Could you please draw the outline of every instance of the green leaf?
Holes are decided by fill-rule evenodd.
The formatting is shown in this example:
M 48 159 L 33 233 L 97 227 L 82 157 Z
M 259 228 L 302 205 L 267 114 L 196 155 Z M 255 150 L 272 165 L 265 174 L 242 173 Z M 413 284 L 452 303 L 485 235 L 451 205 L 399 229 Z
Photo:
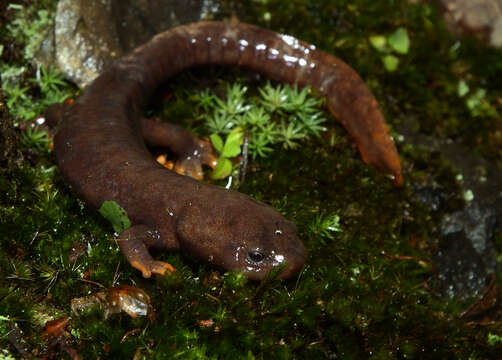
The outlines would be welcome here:
M 484 89 L 479 89 L 467 99 L 466 102 L 467 105 L 470 110 L 473 110 L 481 106 L 482 102 L 486 95 L 486 90 Z
M 458 82 L 457 93 L 460 98 L 461 97 L 465 96 L 469 91 L 470 89 L 467 83 L 463 80 L 462 80 Z
M 502 342 L 502 337 L 496 334 L 490 333 L 489 332 L 487 342 L 490 346 L 494 346 L 497 344 Z
M 397 53 L 402 54 L 407 54 L 409 49 L 409 43 L 410 43 L 408 34 L 406 29 L 401 27 L 402 28 L 399 28 L 393 33 L 388 37 L 388 42 L 389 44 Z
M 230 160 L 224 157 L 221 157 L 218 161 L 217 165 L 216 165 L 211 174 L 211 178 L 214 179 L 222 179 L 230 175 L 232 171 L 232 164 Z
M 221 153 L 223 149 L 223 141 L 221 137 L 217 134 L 212 134 L 209 136 L 212 144 L 217 151 Z
M 382 59 L 384 66 L 385 67 L 387 71 L 391 72 L 396 70 L 399 64 L 399 59 L 396 57 L 392 55 L 387 55 L 382 58 Z
M 104 201 L 98 211 L 105 218 L 110 222 L 115 232 L 119 233 L 127 229 L 132 225 L 127 215 L 126 211 L 122 208 L 114 201 Z
M 385 36 L 379 35 L 374 35 L 369 37 L 369 41 L 372 46 L 377 50 L 381 52 L 385 52 L 387 49 L 387 40 Z
M 240 154 L 241 150 L 241 146 L 243 141 L 243 133 L 241 128 L 237 127 L 231 131 L 227 137 L 221 153 L 222 156 L 227 158 L 234 157 Z
M 483 116 L 494 117 L 498 116 L 496 109 L 492 106 L 486 98 L 487 92 L 486 94 L 486 89 L 480 88 L 474 92 L 469 95 L 466 99 L 466 104 L 470 111 L 472 115 L 476 117 L 479 116 Z

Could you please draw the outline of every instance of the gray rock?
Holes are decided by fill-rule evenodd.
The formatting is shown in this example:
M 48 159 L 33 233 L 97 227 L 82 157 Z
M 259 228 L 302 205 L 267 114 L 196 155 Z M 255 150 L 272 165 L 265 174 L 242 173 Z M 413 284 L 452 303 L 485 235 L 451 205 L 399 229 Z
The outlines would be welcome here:
M 436 289 L 443 295 L 452 298 L 468 299 L 480 295 L 487 285 L 488 276 L 494 272 L 487 269 L 483 256 L 473 249 L 471 241 L 466 237 L 464 232 L 451 233 L 442 240 L 441 247 L 436 255 L 437 277 L 438 282 Z
M 466 208 L 444 216 L 441 223 L 441 231 L 442 235 L 447 236 L 457 233 L 462 232 L 469 241 L 476 252 L 481 255 L 485 254 L 491 250 L 493 251 L 490 238 L 493 234 L 496 221 L 495 213 L 493 209 L 488 207 L 481 208 L 478 203 L 473 200 Z M 492 272 L 495 270 L 495 259 L 491 259 L 494 260 L 488 265 Z
M 437 185 L 425 186 L 416 186 L 413 188 L 413 192 L 416 198 L 429 207 L 433 211 L 438 211 L 442 209 L 445 205 L 449 197 L 445 189 Z
M 444 10 L 443 16 L 450 30 L 456 33 L 478 33 L 483 35 L 491 46 L 502 46 L 502 0 L 439 0 Z
M 471 150 L 459 142 L 437 139 L 415 133 L 404 126 L 399 130 L 405 137 L 408 143 L 437 151 L 458 170 L 458 182 L 460 194 L 464 193 L 465 206 L 454 211 L 448 211 L 447 200 L 456 197 L 439 186 L 431 179 L 431 184 L 421 184 L 412 186 L 415 197 L 435 211 L 439 211 L 441 218 L 439 249 L 435 257 L 435 266 L 437 270 L 438 289 L 439 293 L 446 296 L 466 299 L 481 294 L 487 285 L 487 280 L 495 273 L 497 264 L 496 253 L 493 243 L 494 234 L 502 225 L 502 175 L 495 164 L 473 154 Z
M 80 87 L 84 87 L 88 84 L 118 57 L 150 39 L 154 35 L 168 28 L 182 24 L 197 21 L 217 7 L 217 3 L 206 0 L 61 0 L 58 4 L 53 36 L 53 41 L 49 37 L 45 44 L 52 44 L 53 48 L 44 50 L 39 57 L 40 62 L 45 65 L 56 64 L 68 79 L 74 82 Z
M 496 214 L 493 208 L 479 205 L 475 200 L 463 209 L 444 216 L 441 225 L 441 232 L 444 238 L 441 248 L 437 255 L 438 271 L 438 277 L 441 282 L 442 289 L 448 296 L 466 298 L 480 294 L 487 285 L 486 281 L 496 270 L 496 252 L 491 240 L 495 229 L 496 221 Z
M 502 45 L 502 17 L 501 17 L 497 19 L 498 20 L 494 23 L 493 28 L 490 37 L 490 44 L 497 47 L 501 47 Z
M 95 1 L 63 0 L 58 3 L 54 34 L 55 42 L 55 58 L 57 66 L 61 69 L 67 78 L 81 87 L 85 86 L 95 78 L 106 66 L 123 53 L 118 41 L 117 34 L 109 15 L 111 7 L 110 1 Z M 93 10 L 84 11 L 89 8 Z

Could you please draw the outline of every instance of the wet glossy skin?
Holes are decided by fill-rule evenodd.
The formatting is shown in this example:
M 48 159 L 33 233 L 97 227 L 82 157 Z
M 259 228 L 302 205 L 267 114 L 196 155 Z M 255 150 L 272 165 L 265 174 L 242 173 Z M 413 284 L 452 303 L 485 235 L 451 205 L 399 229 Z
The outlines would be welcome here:
M 209 196 L 216 196 L 216 200 L 203 202 L 186 207 L 177 224 L 177 233 L 180 243 L 181 250 L 226 269 L 233 270 L 241 270 L 251 279 L 262 279 L 270 269 L 280 265 L 285 266 L 280 276 L 285 278 L 294 275 L 301 267 L 306 260 L 307 254 L 305 248 L 297 236 L 297 231 L 295 225 L 283 217 L 274 209 L 262 203 L 256 201 L 243 194 L 233 192 L 217 187 L 204 187 L 198 190 L 202 200 Z M 205 214 L 213 214 L 211 217 Z
M 305 248 L 297 236 L 295 226 L 274 209 L 239 193 L 208 185 L 164 169 L 154 161 L 144 142 L 170 147 L 185 162 L 189 156 L 196 168 L 209 159 L 208 150 L 195 139 L 170 125 L 149 123 L 140 119 L 141 110 L 156 87 L 170 76 L 189 67 L 206 64 L 236 65 L 248 67 L 278 80 L 317 87 L 327 98 L 328 107 L 339 119 L 356 142 L 364 160 L 393 177 L 396 186 L 402 183 L 400 162 L 375 98 L 355 72 L 340 60 L 292 37 L 249 25 L 205 22 L 175 28 L 160 34 L 119 61 L 94 81 L 74 103 L 58 115 L 56 110 L 48 116 L 52 123 L 63 120 L 54 140 L 56 159 L 63 174 L 78 196 L 97 209 L 104 201 L 113 200 L 126 210 L 134 226 L 120 234 L 119 244 L 128 261 L 148 278 L 153 273 L 162 274 L 173 269 L 168 264 L 152 260 L 149 249 L 179 249 L 225 269 L 240 269 L 251 279 L 262 279 L 271 270 L 279 266 L 284 267 L 280 277 L 285 278 L 292 276 L 302 267 L 307 257 Z M 163 131 L 166 136 L 155 137 Z

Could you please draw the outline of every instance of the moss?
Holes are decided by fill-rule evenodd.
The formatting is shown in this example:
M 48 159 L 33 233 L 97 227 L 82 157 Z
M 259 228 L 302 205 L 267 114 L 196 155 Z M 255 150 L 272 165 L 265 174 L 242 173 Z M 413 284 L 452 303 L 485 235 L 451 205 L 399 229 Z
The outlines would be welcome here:
M 138 285 L 150 295 L 155 311 L 151 317 L 132 319 L 123 313 L 105 320 L 99 310 L 73 318 L 70 327 L 72 344 L 84 358 L 132 358 L 134 354 L 148 358 L 355 358 L 490 358 L 501 352 L 499 318 L 482 327 L 461 317 L 469 304 L 437 298 L 425 282 L 433 276 L 429 264 L 437 246 L 438 216 L 413 199 L 410 188 L 394 189 L 388 180 L 363 163 L 343 128 L 330 117 L 328 128 L 320 137 L 301 142 L 301 147 L 286 151 L 276 148 L 272 155 L 251 163 L 242 191 L 269 203 L 294 220 L 309 251 L 309 263 L 297 277 L 286 281 L 249 282 L 238 273 L 225 273 L 175 252 L 158 255 L 178 268 L 175 276 L 145 279 L 126 263 L 113 240 L 112 227 L 96 213 L 79 202 L 65 185 L 50 153 L 27 143 L 20 145 L 26 160 L 20 165 L 12 165 L 0 182 L 0 347 L 17 354 L 8 337 L 15 323 L 21 328 L 31 352 L 48 353 L 49 345 L 41 339 L 41 319 L 70 314 L 70 299 L 89 294 L 118 283 Z M 486 49 L 468 40 L 457 43 L 439 24 L 437 9 L 404 1 L 383 2 L 367 1 L 267 1 L 223 2 L 222 12 L 242 14 L 241 20 L 292 33 L 342 57 L 362 74 L 380 99 L 391 126 L 410 125 L 418 132 L 461 140 L 483 153 L 495 154 L 501 142 L 494 136 L 491 116 L 474 117 L 457 93 L 458 82 L 465 79 L 472 90 L 487 89 L 485 100 L 499 112 L 500 85 L 488 80 L 500 77 L 500 51 Z M 205 123 L 194 114 L 195 96 L 208 87 L 221 96 L 229 83 L 244 82 L 253 96 L 264 82 L 244 71 L 213 68 L 178 75 L 165 90 L 172 97 L 168 103 L 159 102 L 149 110 L 202 134 Z M 430 150 L 398 144 L 409 183 L 422 184 L 432 178 L 450 193 L 449 210 L 462 206 L 460 190 L 455 179 L 455 169 Z M 411 40 L 410 53 L 401 56 L 398 69 L 390 74 L 382 65 L 381 56 L 369 43 L 369 36 L 393 33 L 398 27 L 406 28 Z M 320 219 L 336 219 L 339 232 L 322 232 Z M 500 249 L 500 233 L 495 241 Z M 78 254 L 71 249 L 84 248 Z

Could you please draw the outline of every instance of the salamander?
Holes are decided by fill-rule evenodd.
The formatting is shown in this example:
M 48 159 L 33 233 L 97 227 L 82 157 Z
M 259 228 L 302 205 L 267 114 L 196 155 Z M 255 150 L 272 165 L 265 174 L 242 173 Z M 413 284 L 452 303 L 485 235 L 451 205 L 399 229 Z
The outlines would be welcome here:
M 250 279 L 262 279 L 273 269 L 281 267 L 280 278 L 292 277 L 303 266 L 307 258 L 307 251 L 298 236 L 296 226 L 271 207 L 238 192 L 207 184 L 166 169 L 154 161 L 145 144 L 168 146 L 181 159 L 179 169 L 191 168 L 189 172 L 197 177 L 200 172 L 200 164 L 214 161 L 210 147 L 179 127 L 141 118 L 142 110 L 157 87 L 171 76 L 185 69 L 202 65 L 231 65 L 245 67 L 279 81 L 314 87 L 326 98 L 327 108 L 342 124 L 356 143 L 364 161 L 392 177 L 395 185 L 402 184 L 400 161 L 376 99 L 355 71 L 341 60 L 289 35 L 281 34 L 245 23 L 228 23 L 207 21 L 176 27 L 159 34 L 116 62 L 93 81 L 71 105 L 51 108 L 47 114 L 48 123 L 57 124 L 54 145 L 56 161 L 65 179 L 77 196 L 96 209 L 105 201 L 114 201 L 126 210 L 133 225 L 119 234 L 119 246 L 129 263 L 147 277 L 173 270 L 169 264 L 152 259 L 150 249 L 179 250 L 228 270 L 241 270 Z

